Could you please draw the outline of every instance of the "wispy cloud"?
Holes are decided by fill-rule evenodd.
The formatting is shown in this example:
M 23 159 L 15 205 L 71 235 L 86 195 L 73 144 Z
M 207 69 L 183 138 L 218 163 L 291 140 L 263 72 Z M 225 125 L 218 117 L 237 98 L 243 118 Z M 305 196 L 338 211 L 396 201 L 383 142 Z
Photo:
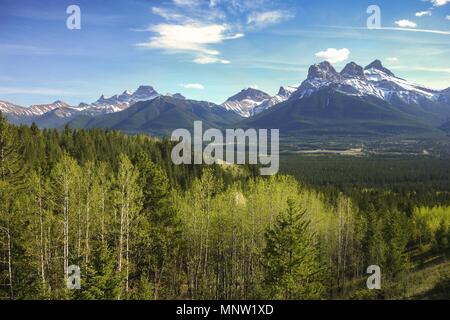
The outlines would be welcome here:
M 280 10 L 274 10 L 272 11 L 258 12 L 254 12 L 248 15 L 247 20 L 247 24 L 254 27 L 259 28 L 267 27 L 267 26 L 275 24 L 291 19 L 296 15 L 288 11 Z
M 204 90 L 205 88 L 202 84 L 196 83 L 189 83 L 191 84 L 186 84 L 180 85 L 184 88 L 187 89 Z
M 136 44 L 141 47 L 145 47 L 163 49 L 172 52 L 192 52 L 194 53 L 212 56 L 219 55 L 219 51 L 210 47 L 209 45 L 221 43 L 226 40 L 237 39 L 245 35 L 238 33 L 230 33 L 228 29 L 227 25 L 209 24 L 211 25 L 189 24 L 160 24 L 158 25 L 152 26 L 148 29 L 156 34 L 156 35 L 150 38 L 148 42 Z
M 402 28 L 394 28 L 385 27 L 377 29 L 379 30 L 383 30 L 402 31 L 412 32 L 425 33 L 430 33 L 444 35 L 450 35 L 450 31 L 439 30 L 427 29 L 420 29 Z
M 14 81 L 15 79 L 15 78 L 7 76 L 0 76 L 0 81 L 6 81 L 4 82 L 9 81 Z
M 428 11 L 424 11 L 416 12 L 415 16 L 418 17 L 427 16 L 431 16 L 432 14 L 431 10 L 426 10 Z
M 432 67 L 414 66 L 393 66 L 389 68 L 395 70 L 415 71 L 425 72 L 442 73 L 450 73 L 450 68 L 442 68 Z
M 76 93 L 64 90 L 49 88 L 43 88 L 33 87 L 29 88 L 11 87 L 0 87 L 0 94 L 24 94 L 45 95 L 50 95 L 71 96 L 76 95 Z
M 152 7 L 152 13 L 161 17 L 169 21 L 183 21 L 187 20 L 187 17 L 172 10 L 164 8 L 158 7 Z
M 401 20 L 395 21 L 395 23 L 398 27 L 403 28 L 416 28 L 417 26 L 418 25 L 414 22 L 409 20 L 403 19 Z
M 217 63 L 226 64 L 230 64 L 230 62 L 229 60 L 221 59 L 217 57 L 204 55 L 205 56 L 199 56 L 193 60 L 194 63 L 199 64 L 212 64 Z
M 187 7 L 195 6 L 199 5 L 199 0 L 173 0 L 174 4 L 180 6 L 189 6 Z
M 307 72 L 310 66 L 309 64 L 302 64 L 287 62 L 283 60 L 265 59 L 258 59 L 252 58 L 254 59 L 243 59 L 235 62 L 239 65 L 239 68 L 262 69 L 284 72 L 297 72 L 295 73 Z
M 291 18 L 295 15 L 289 11 L 280 9 L 279 5 L 282 1 L 276 0 L 173 0 L 151 8 L 152 13 L 164 19 L 164 23 L 155 24 L 143 29 L 134 29 L 134 31 L 142 31 L 154 33 L 146 42 L 137 43 L 136 47 L 160 49 L 170 53 L 187 53 L 193 55 L 192 62 L 198 64 L 230 64 L 230 60 L 222 57 L 217 45 L 226 41 L 238 39 L 244 37 L 246 32 L 276 24 Z
M 388 57 L 387 56 L 386 61 L 391 62 L 398 62 L 399 59 L 396 57 Z
M 318 52 L 314 55 L 318 58 L 324 59 L 325 60 L 331 63 L 336 63 L 344 61 L 348 59 L 350 54 L 350 51 L 346 48 L 339 49 L 331 48 L 326 49 L 328 50 Z
M 450 35 L 450 31 L 443 30 L 429 29 L 408 28 L 394 27 L 383 27 L 379 28 L 370 30 L 370 32 L 383 31 L 403 31 L 408 32 L 427 33 L 431 33 L 441 35 Z M 336 26 L 324 25 L 322 26 L 318 26 L 321 27 L 335 29 L 357 30 L 366 31 L 369 29 L 362 27 L 340 26 Z
M 448 3 L 450 3 L 450 0 L 430 0 L 430 2 L 434 5 L 432 6 L 438 7 L 446 5 Z

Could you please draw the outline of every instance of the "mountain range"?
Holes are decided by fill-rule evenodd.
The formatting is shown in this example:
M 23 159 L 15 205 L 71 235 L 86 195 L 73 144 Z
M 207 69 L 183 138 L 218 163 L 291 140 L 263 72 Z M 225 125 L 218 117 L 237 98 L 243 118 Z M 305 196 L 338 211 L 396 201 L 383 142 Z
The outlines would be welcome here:
M 14 124 L 30 124 L 34 121 L 39 127 L 60 128 L 67 124 L 77 128 L 104 128 L 122 130 L 129 133 L 145 133 L 155 135 L 166 135 L 178 128 L 191 129 L 195 120 L 202 120 L 205 127 L 230 128 L 240 127 L 249 128 L 279 128 L 282 135 L 345 135 L 350 136 L 441 135 L 448 134 L 450 126 L 450 88 L 443 90 L 435 90 L 411 83 L 397 76 L 383 65 L 381 61 L 376 60 L 364 67 L 350 61 L 339 73 L 328 61 L 312 65 L 309 69 L 307 78 L 298 86 L 281 87 L 276 95 L 272 96 L 256 88 L 247 88 L 229 98 L 221 106 L 210 102 L 190 100 L 179 94 L 160 94 L 152 86 L 141 86 L 134 92 L 127 91 L 110 97 L 102 96 L 92 104 L 81 103 L 77 106 L 71 106 L 61 101 L 46 105 L 37 105 L 26 108 L 4 101 L 0 101 L 0 110 Z
M 0 100 L 0 111 L 6 115 L 10 122 L 17 124 L 27 124 L 36 123 L 39 127 L 46 128 L 58 128 L 66 124 L 77 117 L 84 116 L 92 117 L 120 112 L 128 108 L 132 105 L 138 102 L 151 100 L 161 95 L 152 87 L 150 86 L 141 86 L 134 92 L 126 91 L 119 95 L 115 95 L 111 97 L 106 97 L 103 95 L 96 101 L 90 104 L 85 103 L 81 103 L 77 106 L 72 106 L 60 100 L 54 102 L 50 104 L 42 105 L 35 105 L 28 107 L 24 107 Z

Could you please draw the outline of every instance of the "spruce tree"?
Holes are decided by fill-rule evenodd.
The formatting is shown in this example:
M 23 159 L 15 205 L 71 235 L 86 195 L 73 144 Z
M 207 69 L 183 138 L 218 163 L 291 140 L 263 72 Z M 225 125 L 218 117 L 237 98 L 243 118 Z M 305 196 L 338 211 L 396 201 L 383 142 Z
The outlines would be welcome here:
M 306 217 L 306 211 L 298 209 L 293 200 L 288 200 L 288 209 L 279 214 L 273 227 L 268 230 L 265 235 L 266 241 L 266 247 L 264 251 L 264 261 L 266 266 L 264 284 L 266 291 L 267 297 L 271 299 L 317 299 L 322 296 L 324 288 L 323 280 L 324 274 L 324 270 L 320 265 L 318 258 L 318 252 L 315 245 L 314 235 L 310 232 L 310 223 Z

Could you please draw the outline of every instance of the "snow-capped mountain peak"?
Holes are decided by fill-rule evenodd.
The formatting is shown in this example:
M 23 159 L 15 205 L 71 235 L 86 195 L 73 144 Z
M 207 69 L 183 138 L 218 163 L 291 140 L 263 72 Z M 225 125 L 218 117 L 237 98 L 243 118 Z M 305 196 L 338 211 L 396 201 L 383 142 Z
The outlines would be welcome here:
M 363 80 L 365 80 L 364 68 L 353 62 L 349 62 L 340 73 L 340 75 L 344 78 L 357 78 Z
M 442 94 L 438 91 L 426 88 L 410 83 L 403 79 L 396 77 L 393 72 L 383 66 L 381 60 L 375 60 L 363 69 L 362 67 L 353 62 L 346 65 L 340 73 L 337 73 L 331 64 L 327 62 L 316 64 L 310 67 L 307 79 L 301 85 L 298 91 L 291 96 L 291 99 L 300 99 L 306 97 L 323 88 L 332 88 L 332 90 L 353 96 L 374 96 L 389 102 L 397 102 L 409 104 L 419 104 L 424 100 L 433 102 L 442 99 Z
M 167 93 L 166 96 L 171 97 L 177 99 L 186 100 L 186 97 L 179 93 L 171 94 L 172 93 Z
M 122 93 L 122 94 L 117 97 L 118 101 L 123 102 L 125 102 L 129 100 L 132 95 L 132 92 L 131 92 L 127 90 Z
M 298 87 L 293 86 L 289 86 L 285 87 L 281 86 L 279 90 L 277 96 L 285 98 L 289 98 L 296 90 L 297 92 Z
M 325 61 L 318 64 L 315 64 L 310 67 L 308 73 L 308 80 L 316 80 L 335 81 L 339 81 L 341 77 L 340 75 L 328 61 Z
M 155 97 L 159 96 L 159 93 L 151 86 L 146 86 L 142 85 L 131 95 L 131 99 L 134 101 L 142 101 L 154 99 Z
M 122 94 L 118 95 L 117 94 L 107 98 L 104 94 L 93 104 L 100 105 L 107 105 L 124 104 L 131 105 L 137 102 L 142 101 L 152 100 L 160 95 L 152 86 L 145 85 L 141 85 L 137 90 L 133 92 L 126 90 Z
M 266 93 L 260 90 L 252 88 L 248 88 L 231 97 L 224 103 L 222 105 L 225 109 L 233 111 L 243 117 L 250 117 L 270 108 L 290 98 L 290 97 L 298 88 L 294 86 L 289 86 L 285 87 L 280 87 L 278 94 L 272 97 Z
M 388 69 L 384 67 L 381 61 L 377 59 L 378 60 L 375 60 L 364 68 L 364 70 L 370 70 L 372 69 L 380 71 L 387 75 L 391 77 L 395 77 L 394 73 Z
M 252 88 L 246 88 L 231 97 L 225 102 L 221 105 L 227 110 L 232 111 L 244 117 L 249 117 L 254 114 L 253 109 L 259 105 L 263 102 L 271 98 L 268 94 L 260 90 Z
M 249 100 L 257 102 L 261 102 L 271 97 L 270 96 L 270 95 L 260 90 L 253 88 L 247 88 L 245 89 L 233 96 L 228 99 L 227 102 L 238 101 Z

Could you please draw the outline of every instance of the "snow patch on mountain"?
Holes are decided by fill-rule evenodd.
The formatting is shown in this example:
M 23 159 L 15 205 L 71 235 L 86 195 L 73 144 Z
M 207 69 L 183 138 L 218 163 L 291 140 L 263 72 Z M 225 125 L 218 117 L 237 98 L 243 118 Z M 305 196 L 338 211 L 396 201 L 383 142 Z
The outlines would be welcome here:
M 126 104 L 130 106 L 138 102 L 152 100 L 161 95 L 151 86 L 146 86 L 142 85 L 134 92 L 128 91 L 124 91 L 122 94 L 118 95 L 117 94 L 110 97 L 103 95 L 93 104 L 95 105 L 107 105 Z
M 226 109 L 234 112 L 242 116 L 247 118 L 253 116 L 282 102 L 288 100 L 291 94 L 297 90 L 297 88 L 292 86 L 287 87 L 281 87 L 277 95 L 272 97 L 266 93 L 262 91 L 252 88 L 248 88 L 243 90 L 237 94 L 231 97 L 225 102 L 221 105 Z
M 419 104 L 424 101 L 435 102 L 439 100 L 442 94 L 441 92 L 410 83 L 403 79 L 396 77 L 393 72 L 384 67 L 380 60 L 376 60 L 364 68 L 353 62 L 346 65 L 339 74 L 329 62 L 324 62 L 311 66 L 309 70 L 307 79 L 301 84 L 297 92 L 292 95 L 291 99 L 301 99 L 309 96 L 320 89 L 328 87 L 338 92 L 353 96 L 373 96 L 391 102 L 396 99 L 407 104 Z

